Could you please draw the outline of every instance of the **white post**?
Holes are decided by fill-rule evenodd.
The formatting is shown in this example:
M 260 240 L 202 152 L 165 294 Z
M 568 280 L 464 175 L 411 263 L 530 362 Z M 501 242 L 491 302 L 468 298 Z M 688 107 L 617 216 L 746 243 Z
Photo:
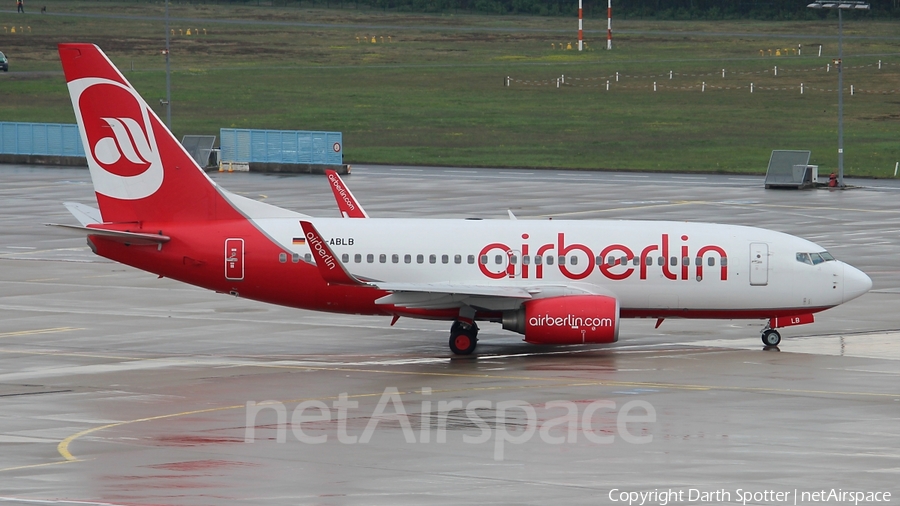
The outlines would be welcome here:
M 582 0 L 578 0 L 578 51 L 582 51 L 583 43 L 583 35 Z
M 562 84 L 566 84 L 565 83 L 564 75 L 561 75 L 561 80 Z
M 609 91 L 609 85 L 610 81 L 608 79 L 606 82 L 606 91 Z
M 850 93 L 852 97 L 854 94 L 854 87 L 852 84 L 850 87 Z
M 798 56 L 801 56 L 802 54 L 802 44 L 798 44 Z
M 653 91 L 656 92 L 657 90 L 657 82 L 654 81 L 653 86 Z
M 511 77 L 507 76 L 506 81 L 506 86 L 509 87 L 510 85 L 510 78 Z
M 818 57 L 821 57 L 822 53 L 822 46 L 820 43 L 818 51 Z
M 705 87 L 706 83 L 704 82 L 702 82 L 702 87 L 701 91 L 704 92 L 705 92 Z
M 898 173 L 898 168 L 900 168 L 900 162 L 896 162 L 895 165 L 894 177 L 896 177 Z
M 612 37 L 611 36 L 611 19 L 612 15 L 611 0 L 608 0 L 608 29 L 607 50 L 611 50 L 612 47 L 611 42 Z
M 826 68 L 826 72 L 830 72 L 831 64 L 829 63 Z
M 559 88 L 560 86 L 560 82 L 559 78 L 557 78 L 556 83 L 556 87 Z
M 722 77 L 725 78 L 725 69 L 722 69 Z
M 777 73 L 777 66 L 775 66 L 774 69 L 774 75 L 776 78 L 778 74 Z
M 669 75 L 669 79 L 672 80 L 673 76 L 673 71 L 670 70 Z
M 882 68 L 882 60 L 878 60 L 878 69 L 881 70 Z
M 619 72 L 616 72 L 616 82 L 620 81 L 619 80 Z
M 753 93 L 753 89 L 754 85 L 751 81 L 750 86 L 750 92 L 751 94 Z
M 803 94 L 804 92 L 804 90 L 803 83 L 800 83 L 800 94 Z

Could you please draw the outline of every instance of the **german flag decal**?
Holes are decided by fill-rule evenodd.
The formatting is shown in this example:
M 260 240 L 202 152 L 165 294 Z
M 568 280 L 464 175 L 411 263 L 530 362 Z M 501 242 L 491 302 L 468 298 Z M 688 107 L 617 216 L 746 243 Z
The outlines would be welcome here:
M 305 245 L 306 243 L 306 239 L 301 237 L 294 237 L 292 243 L 294 245 Z

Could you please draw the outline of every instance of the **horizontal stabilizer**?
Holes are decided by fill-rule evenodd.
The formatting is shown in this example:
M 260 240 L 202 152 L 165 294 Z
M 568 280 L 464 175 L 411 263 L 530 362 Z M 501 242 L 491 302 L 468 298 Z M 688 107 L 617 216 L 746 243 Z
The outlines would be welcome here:
M 72 202 L 65 202 L 64 205 L 71 214 L 84 226 L 91 224 L 98 224 L 103 222 L 101 215 L 100 210 L 83 204 Z
M 87 235 L 91 235 L 100 236 L 114 240 L 118 242 L 136 245 L 154 245 L 166 243 L 172 239 L 168 236 L 163 235 L 112 230 L 89 227 L 60 224 L 48 223 L 47 226 L 51 226 L 78 231 Z

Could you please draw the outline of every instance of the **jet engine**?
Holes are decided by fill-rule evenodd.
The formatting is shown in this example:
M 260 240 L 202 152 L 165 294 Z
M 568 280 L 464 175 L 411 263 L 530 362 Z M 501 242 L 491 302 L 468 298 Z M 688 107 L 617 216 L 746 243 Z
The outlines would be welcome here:
M 504 329 L 524 334 L 526 342 L 534 344 L 550 344 L 557 345 L 616 342 L 618 338 L 619 318 L 619 303 L 614 297 L 599 295 L 573 295 L 531 300 L 524 303 L 518 310 L 503 312 L 502 323 Z

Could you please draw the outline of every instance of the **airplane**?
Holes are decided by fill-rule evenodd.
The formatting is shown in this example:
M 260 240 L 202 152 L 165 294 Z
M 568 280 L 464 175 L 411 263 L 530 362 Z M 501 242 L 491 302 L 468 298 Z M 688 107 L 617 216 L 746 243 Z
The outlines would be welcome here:
M 155 274 L 233 296 L 308 310 L 391 317 L 391 326 L 401 317 L 451 321 L 449 347 L 454 354 L 470 355 L 476 348 L 479 323 L 491 322 L 523 335 L 526 343 L 558 345 L 617 342 L 621 318 L 670 318 L 766 320 L 761 336 L 764 346 L 777 346 L 782 340 L 778 328 L 814 322 L 814 314 L 861 296 L 873 286 L 867 274 L 835 258 L 818 244 L 785 233 L 745 226 L 665 221 L 595 220 L 359 219 L 313 217 L 230 193 L 207 176 L 105 54 L 95 44 L 59 44 L 59 52 L 91 174 L 99 209 L 80 204 L 66 204 L 81 225 L 57 225 L 84 233 L 94 254 Z

